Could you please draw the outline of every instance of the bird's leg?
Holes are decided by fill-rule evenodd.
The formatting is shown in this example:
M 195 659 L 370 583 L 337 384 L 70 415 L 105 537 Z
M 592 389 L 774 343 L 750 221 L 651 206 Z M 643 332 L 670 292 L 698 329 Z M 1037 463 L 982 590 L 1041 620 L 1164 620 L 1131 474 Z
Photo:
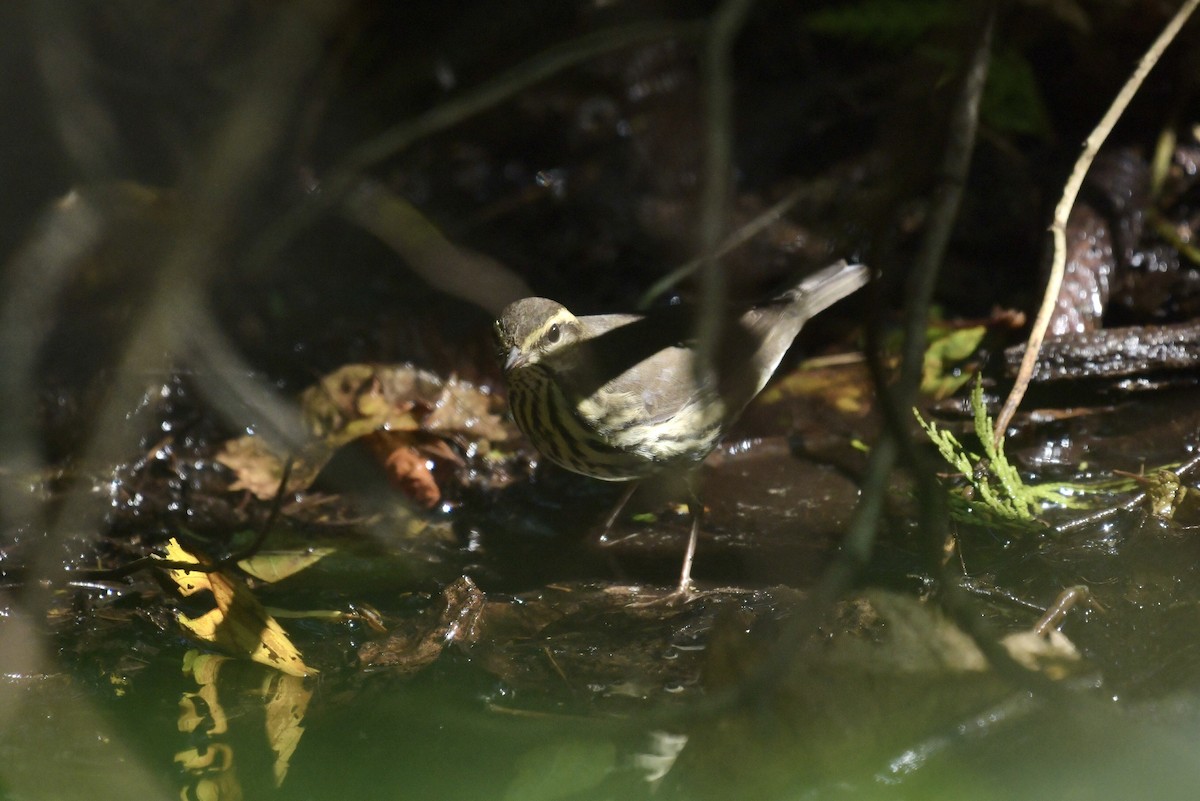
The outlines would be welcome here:
M 696 558 L 696 542 L 700 536 L 700 521 L 704 516 L 704 506 L 700 500 L 700 495 L 696 491 L 696 477 L 692 474 L 688 479 L 688 509 L 691 513 L 691 531 L 688 537 L 688 549 L 684 550 L 683 559 L 683 568 L 679 572 L 679 585 L 676 591 L 676 595 L 688 596 L 691 591 L 691 564 Z
M 694 480 L 690 478 L 688 482 L 689 496 L 689 509 L 692 517 L 688 543 L 686 548 L 681 571 L 679 584 L 675 594 L 686 596 L 692 591 L 691 573 L 697 544 L 699 530 L 704 508 L 700 501 L 694 485 Z
M 627 487 L 623 492 L 617 503 L 605 521 L 598 541 L 603 545 L 609 545 L 613 543 L 609 538 L 609 534 L 616 521 L 636 490 L 640 483 L 639 481 L 629 481 Z
M 629 608 L 644 608 L 662 605 L 671 605 L 679 603 L 687 603 L 697 595 L 691 580 L 691 571 L 697 546 L 698 536 L 704 509 L 696 490 L 694 477 L 689 476 L 687 483 L 691 521 L 690 532 L 677 587 L 665 595 L 657 594 L 647 600 L 629 603 Z

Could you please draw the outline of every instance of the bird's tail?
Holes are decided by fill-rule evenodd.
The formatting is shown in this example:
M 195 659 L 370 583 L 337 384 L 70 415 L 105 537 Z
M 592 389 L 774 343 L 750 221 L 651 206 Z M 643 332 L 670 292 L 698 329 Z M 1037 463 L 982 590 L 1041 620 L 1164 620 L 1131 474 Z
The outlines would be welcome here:
M 803 320 L 808 319 L 865 285 L 869 281 L 870 271 L 866 266 L 859 264 L 849 264 L 844 259 L 805 278 L 796 286 L 785 293 L 780 299 L 791 302 L 799 302 Z
M 759 392 L 772 375 L 805 322 L 816 314 L 865 285 L 869 279 L 869 268 L 859 264 L 850 264 L 842 260 L 807 277 L 791 289 L 776 298 L 769 304 L 751 310 L 740 318 L 740 331 L 750 336 L 755 343 L 752 353 L 742 366 L 723 378 L 724 386 L 729 387 L 731 419 Z

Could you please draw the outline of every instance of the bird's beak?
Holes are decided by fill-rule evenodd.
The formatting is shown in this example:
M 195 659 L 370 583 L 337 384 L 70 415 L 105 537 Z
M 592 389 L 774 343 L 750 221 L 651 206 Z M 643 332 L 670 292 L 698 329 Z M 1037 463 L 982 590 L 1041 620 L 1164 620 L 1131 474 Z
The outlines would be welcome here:
M 522 366 L 527 363 L 528 358 L 520 352 L 518 348 L 514 346 L 509 351 L 504 367 L 506 373 L 517 368 Z

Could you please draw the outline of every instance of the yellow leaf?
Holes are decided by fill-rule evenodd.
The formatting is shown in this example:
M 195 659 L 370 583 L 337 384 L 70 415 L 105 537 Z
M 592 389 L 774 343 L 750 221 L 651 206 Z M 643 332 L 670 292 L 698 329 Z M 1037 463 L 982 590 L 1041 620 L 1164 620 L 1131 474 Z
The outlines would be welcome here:
M 180 732 L 192 733 L 207 723 L 204 733 L 208 737 L 225 734 L 228 730 L 228 719 L 218 696 L 216 681 L 221 664 L 226 661 L 227 657 L 202 653 L 193 649 L 185 654 L 183 662 L 183 673 L 190 673 L 200 688 L 198 692 L 184 692 L 180 699 L 180 714 L 177 724 Z M 204 702 L 202 708 L 195 703 L 197 698 Z
M 186 597 L 207 590 L 213 594 L 215 608 L 195 618 L 177 612 L 177 622 L 196 637 L 210 643 L 233 655 L 246 657 L 290 675 L 303 676 L 318 672 L 305 665 L 300 654 L 281 627 L 266 611 L 244 582 L 218 572 L 208 573 L 178 569 L 167 572 Z M 166 559 L 199 564 L 197 558 L 184 550 L 173 537 L 168 543 Z
M 761 394 L 758 402 L 766 404 L 777 403 L 786 399 L 807 398 L 820 401 L 844 414 L 862 417 L 870 413 L 874 391 L 868 370 L 864 364 L 841 364 L 826 366 L 814 360 L 814 362 L 802 364 L 799 368 L 778 380 L 769 388 Z

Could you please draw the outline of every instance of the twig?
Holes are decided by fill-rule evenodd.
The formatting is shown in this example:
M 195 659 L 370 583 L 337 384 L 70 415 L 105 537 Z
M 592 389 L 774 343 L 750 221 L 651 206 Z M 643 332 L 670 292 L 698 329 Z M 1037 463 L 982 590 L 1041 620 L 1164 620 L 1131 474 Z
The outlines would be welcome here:
M 930 468 L 922 468 L 915 452 L 903 434 L 918 389 L 926 344 L 926 324 L 934 287 L 961 202 L 977 132 L 979 107 L 987 76 L 995 18 L 995 7 L 989 3 L 951 119 L 949 138 L 939 173 L 942 177 L 935 190 L 927 227 L 906 288 L 906 318 L 905 343 L 899 381 L 891 391 L 881 386 L 884 412 L 889 424 L 881 441 L 873 450 L 862 500 L 852 521 L 842 551 L 862 564 L 869 558 L 887 484 L 887 479 L 902 448 L 916 468 L 924 527 L 931 537 L 944 526 L 944 517 L 940 514 L 941 500 Z M 872 498 L 867 491 L 880 494 L 880 499 Z
M 868 564 L 874 547 L 875 535 L 887 496 L 892 470 L 899 454 L 904 430 L 899 411 L 910 407 L 917 388 L 925 341 L 924 325 L 936 277 L 965 184 L 977 127 L 979 103 L 986 78 L 995 13 L 990 2 L 953 112 L 950 135 L 940 172 L 942 179 L 935 192 L 931 218 L 914 272 L 907 288 L 906 301 L 910 322 L 902 379 L 894 392 L 886 394 L 889 424 L 873 449 L 861 487 L 860 500 L 842 543 L 840 552 L 823 574 L 812 595 L 811 610 L 798 618 L 789 628 L 755 678 L 758 687 L 770 686 L 781 672 L 788 669 L 814 623 L 850 587 L 861 570 Z M 933 471 L 917 469 L 918 480 L 928 477 L 922 498 L 923 518 L 937 517 L 940 497 L 932 484 Z M 1004 660 L 1003 650 L 984 637 L 975 637 L 988 659 Z M 922 519 L 934 532 L 942 525 L 935 520 Z M 738 689 L 741 695 L 754 692 L 753 686 Z
M 133 378 L 147 371 L 163 370 L 184 349 L 189 332 L 181 326 L 178 309 L 205 303 L 204 280 L 220 259 L 221 248 L 244 222 L 242 214 L 248 200 L 266 178 L 267 169 L 287 128 L 294 102 L 299 96 L 304 77 L 323 53 L 324 32 L 338 14 L 338 4 L 321 0 L 309 0 L 279 9 L 251 59 L 245 64 L 244 86 L 230 106 L 205 155 L 180 189 L 180 223 L 171 248 L 164 256 L 141 314 L 132 327 L 113 374 L 118 377 L 94 411 L 91 428 L 94 433 L 79 458 L 82 463 L 101 463 L 130 450 L 139 433 L 128 421 L 127 412 L 146 389 Z M 90 493 L 78 486 L 70 489 L 51 526 L 51 534 L 31 569 L 31 584 L 40 587 L 42 578 L 52 578 L 59 572 L 58 549 L 50 546 L 73 531 L 93 529 L 100 514 Z M 48 602 L 45 595 L 29 599 L 31 604 Z
M 232 564 L 254 556 L 261 548 L 271 528 L 279 518 L 295 460 L 293 455 L 289 454 L 283 465 L 278 485 L 267 517 L 260 526 L 255 538 L 248 546 L 240 551 L 228 555 L 219 561 L 223 564 Z
M 332 172 L 325 191 L 340 178 L 347 180 L 346 190 L 358 175 L 371 166 L 397 154 L 419 139 L 453 126 L 512 97 L 522 90 L 568 68 L 609 52 L 642 43 L 672 37 L 689 38 L 700 34 L 703 29 L 700 23 L 654 21 L 602 30 L 549 48 L 457 98 L 440 104 L 414 119 L 398 124 L 352 150 Z
M 696 369 L 698 375 L 706 375 L 721 334 L 723 316 L 720 312 L 726 297 L 726 276 L 716 257 L 717 248 L 723 239 L 730 195 L 733 85 L 732 76 L 732 47 L 754 0 L 725 0 L 712 17 L 706 39 L 704 57 L 705 102 L 707 118 L 703 193 L 699 217 L 700 267 L 700 311 L 696 333 Z
M 260 238 L 248 259 L 252 264 L 268 261 L 300 232 L 328 209 L 341 203 L 354 188 L 365 171 L 374 165 L 401 152 L 418 140 L 456 125 L 505 101 L 521 91 L 566 69 L 606 53 L 643 43 L 672 37 L 695 38 L 705 31 L 705 22 L 654 21 L 601 30 L 549 48 L 491 80 L 435 107 L 416 117 L 397 124 L 352 150 L 328 171 L 318 192 L 311 194 Z
M 0 401 L 5 411 L 0 417 L 0 468 L 16 475 L 33 474 L 42 464 L 37 429 L 36 371 L 41 350 L 55 322 L 54 305 L 78 261 L 98 244 L 109 221 L 106 211 L 92 196 L 72 193 L 45 214 L 27 245 L 5 266 L 0 297 L 0 350 L 5 364 L 0 371 Z M 44 522 L 31 492 L 12 488 L 6 482 L 0 485 L 0 524 L 7 530 L 16 530 L 18 526 Z
M 167 560 L 154 556 L 142 557 L 116 568 L 78 571 L 86 580 L 113 580 L 127 576 L 145 569 L 176 570 L 184 570 L 201 573 L 212 573 L 256 555 L 261 548 L 271 528 L 277 520 L 281 512 L 283 500 L 294 463 L 294 457 L 289 456 L 283 466 L 277 490 L 267 517 L 259 527 L 254 540 L 245 548 L 208 563 Z
M 1121 504 L 1082 516 L 1058 525 L 1054 527 L 1055 533 L 1062 534 L 1093 525 L 1125 512 L 1130 512 L 1143 504 L 1148 496 L 1148 492 L 1142 491 L 1135 494 Z M 1180 479 L 1200 466 L 1200 456 L 1199 454 L 1172 471 Z
M 448 295 L 467 301 L 496 315 L 511 302 L 533 294 L 522 278 L 497 260 L 453 242 L 411 204 L 379 182 L 363 177 L 346 196 L 341 206 L 342 216 L 373 234 L 396 252 L 411 269 L 436 289 Z
M 729 235 L 714 251 L 713 258 L 718 259 L 738 248 L 779 220 L 783 214 L 798 202 L 803 194 L 803 189 L 796 189 Z M 656 298 L 701 267 L 704 261 L 701 255 L 679 266 L 653 284 L 643 295 L 639 302 L 639 307 L 645 309 Z
M 1092 597 L 1090 589 L 1087 585 L 1076 585 L 1062 591 L 1051 606 L 1046 611 L 1033 628 L 1033 633 L 1042 637 L 1048 636 L 1052 630 L 1057 629 L 1071 609 L 1081 603 L 1096 607 L 1097 603 Z
M 1030 334 L 1022 363 L 1012 389 L 996 419 L 995 436 L 998 441 L 1003 439 L 1009 424 L 1027 389 L 1060 292 L 1065 269 L 1066 249 L 1066 228 L 1069 216 L 1086 175 L 1098 151 L 1152 69 L 1198 5 L 1200 0 L 1186 0 L 1145 54 L 1099 123 L 1089 136 L 1064 189 L 1054 213 L 1051 229 L 1054 245 L 1053 259 L 1043 300 Z

